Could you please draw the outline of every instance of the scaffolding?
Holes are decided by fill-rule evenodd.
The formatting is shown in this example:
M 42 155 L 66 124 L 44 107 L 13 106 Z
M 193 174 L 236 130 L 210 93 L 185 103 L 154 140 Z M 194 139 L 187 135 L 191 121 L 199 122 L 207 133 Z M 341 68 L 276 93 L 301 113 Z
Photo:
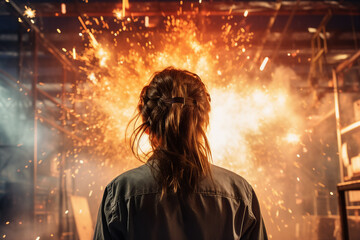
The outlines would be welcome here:
M 360 50 L 351 57 L 337 66 L 332 71 L 334 90 L 334 97 L 336 122 L 337 138 L 339 158 L 339 166 L 341 183 L 339 183 L 337 187 L 338 193 L 339 211 L 342 231 L 342 239 L 346 240 L 350 239 L 348 211 L 352 211 L 351 215 L 357 215 L 360 209 L 359 203 L 360 201 L 359 194 L 350 194 L 360 189 L 360 169 L 358 169 L 360 154 L 352 158 L 348 153 L 348 146 L 347 144 L 350 140 L 351 135 L 358 133 L 360 129 L 360 119 L 357 119 L 356 109 L 353 110 L 354 114 L 347 114 L 353 116 L 349 119 L 343 120 L 342 113 L 341 102 L 340 93 L 355 93 L 355 99 L 353 96 L 350 101 L 353 102 L 357 99 L 359 100 L 359 83 L 347 85 L 344 75 L 352 69 L 356 69 L 359 67 L 354 65 L 360 56 Z M 344 104 L 347 108 L 350 104 Z M 360 145 L 360 141 L 356 143 Z
M 86 146 L 81 130 L 88 125 L 79 112 L 83 111 L 82 107 L 75 101 L 78 96 L 78 81 L 79 77 L 78 70 L 71 61 L 46 39 L 39 29 L 28 19 L 14 2 L 10 1 L 6 4 L 9 11 L 14 17 L 18 24 L 17 40 L 18 44 L 18 56 L 17 73 L 0 70 L 1 85 L 11 88 L 14 93 L 14 97 L 7 97 L 9 101 L 21 101 L 21 103 L 11 103 L 18 106 L 18 118 L 21 110 L 26 114 L 21 118 L 32 119 L 29 125 L 32 135 L 30 144 L 13 141 L 9 143 L 0 140 L 1 149 L 8 149 L 12 151 L 25 150 L 24 157 L 30 159 L 25 167 L 29 173 L 24 171 L 24 182 L 31 182 L 32 190 L 28 194 L 31 211 L 31 215 L 23 220 L 15 220 L 22 224 L 28 224 L 30 229 L 27 233 L 32 235 L 32 239 L 39 237 L 46 239 L 45 235 L 49 237 L 53 236 L 57 239 L 77 239 L 75 228 L 69 203 L 69 195 L 75 192 L 67 188 L 66 171 L 68 167 L 69 149 L 75 145 L 80 148 Z M 45 76 L 51 83 L 46 83 L 40 76 L 39 69 L 49 63 L 57 76 Z M 57 142 L 57 144 L 51 145 L 39 146 L 39 138 L 45 136 L 44 131 L 53 137 L 52 143 Z M 17 134 L 25 137 L 25 132 Z M 44 150 L 47 146 L 50 150 L 49 152 Z M 22 169 L 18 168 L 17 172 L 21 173 Z M 44 181 L 48 182 L 43 188 Z M 26 155 L 32 155 L 31 159 Z M 24 235 L 26 233 L 16 233 Z

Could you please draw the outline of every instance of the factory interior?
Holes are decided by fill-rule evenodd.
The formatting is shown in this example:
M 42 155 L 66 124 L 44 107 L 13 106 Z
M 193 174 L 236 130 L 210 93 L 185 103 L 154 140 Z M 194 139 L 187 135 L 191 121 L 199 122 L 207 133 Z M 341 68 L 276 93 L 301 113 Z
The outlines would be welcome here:
M 337 239 L 360 239 L 360 34 L 360 1 L 322 1 L 278 0 L 268 1 L 162 0 L 72 0 L 0 0 L 0 239 L 65 240 L 83 240 L 92 238 L 99 207 L 106 185 L 118 175 L 145 163 L 133 157 L 127 137 L 129 133 L 128 123 L 135 113 L 140 91 L 154 73 L 170 66 L 196 72 L 207 86 L 211 97 L 210 125 L 208 131 L 213 164 L 229 169 L 244 177 L 254 188 L 258 196 L 269 239 Z M 149 147 L 144 141 L 144 157 Z

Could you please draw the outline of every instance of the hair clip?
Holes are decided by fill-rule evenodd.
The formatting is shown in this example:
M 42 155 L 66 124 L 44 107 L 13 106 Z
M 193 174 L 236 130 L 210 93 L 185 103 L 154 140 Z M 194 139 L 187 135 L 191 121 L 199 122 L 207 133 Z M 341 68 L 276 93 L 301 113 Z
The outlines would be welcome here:
M 194 99 L 188 98 L 178 97 L 174 97 L 173 99 L 172 97 L 171 103 L 180 103 L 184 105 L 192 105 L 196 106 L 197 104 L 196 100 Z
M 185 98 L 181 97 L 176 97 L 172 98 L 172 101 L 170 102 L 175 103 L 181 103 L 185 105 Z

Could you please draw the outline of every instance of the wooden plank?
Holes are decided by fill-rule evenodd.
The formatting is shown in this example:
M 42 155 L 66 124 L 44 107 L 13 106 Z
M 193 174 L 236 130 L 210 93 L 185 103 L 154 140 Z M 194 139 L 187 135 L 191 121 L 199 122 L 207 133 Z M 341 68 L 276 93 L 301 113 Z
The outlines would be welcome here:
M 87 240 L 92 239 L 93 231 L 93 226 L 89 207 L 87 199 L 85 197 L 77 196 L 71 196 L 70 198 L 73 211 L 74 214 L 76 227 L 79 239 L 80 240 Z

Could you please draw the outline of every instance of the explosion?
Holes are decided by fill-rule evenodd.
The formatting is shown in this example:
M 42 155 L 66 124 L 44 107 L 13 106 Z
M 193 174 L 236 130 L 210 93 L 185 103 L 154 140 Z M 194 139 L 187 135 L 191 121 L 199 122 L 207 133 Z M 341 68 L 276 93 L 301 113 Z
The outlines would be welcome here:
M 199 30 L 192 19 L 168 16 L 164 22 L 165 30 L 161 32 L 156 32 L 146 28 L 144 18 L 123 18 L 120 11 L 114 10 L 116 30 L 108 30 L 108 25 L 104 19 L 88 18 L 84 21 L 79 18 L 84 30 L 79 34 L 86 42 L 87 36 L 89 40 L 81 54 L 78 50 L 77 59 L 82 63 L 82 70 L 88 80 L 80 83 L 85 86 L 82 95 L 84 101 L 89 101 L 93 106 L 93 111 L 82 115 L 89 123 L 87 141 L 94 151 L 92 157 L 88 156 L 88 162 L 94 161 L 96 166 L 102 169 L 109 167 L 113 168 L 112 176 L 106 175 L 102 184 L 124 171 L 140 164 L 131 154 L 124 138 L 127 131 L 127 124 L 134 115 L 140 91 L 155 71 L 159 71 L 169 66 L 187 70 L 197 73 L 207 85 L 212 101 L 212 110 L 210 119 L 209 136 L 213 157 L 213 162 L 240 174 L 254 185 L 262 202 L 266 221 L 275 225 L 277 232 L 286 227 L 283 219 L 294 211 L 283 201 L 285 188 L 283 181 L 287 176 L 286 171 L 294 166 L 285 160 L 297 151 L 301 140 L 300 136 L 304 129 L 301 116 L 297 113 L 296 99 L 291 93 L 288 85 L 289 79 L 295 75 L 290 69 L 280 68 L 270 77 L 270 84 L 264 84 L 259 76 L 249 76 L 246 66 L 250 56 L 245 53 L 252 48 L 251 41 L 253 33 L 247 32 L 245 25 L 227 23 L 221 27 L 221 37 L 216 39 L 207 36 Z M 268 57 L 262 64 L 262 70 L 264 70 Z M 89 196 L 94 195 L 91 188 Z M 276 231 L 269 228 L 270 233 Z M 300 182 L 295 177 L 294 181 Z M 276 220 L 282 217 L 282 221 Z

